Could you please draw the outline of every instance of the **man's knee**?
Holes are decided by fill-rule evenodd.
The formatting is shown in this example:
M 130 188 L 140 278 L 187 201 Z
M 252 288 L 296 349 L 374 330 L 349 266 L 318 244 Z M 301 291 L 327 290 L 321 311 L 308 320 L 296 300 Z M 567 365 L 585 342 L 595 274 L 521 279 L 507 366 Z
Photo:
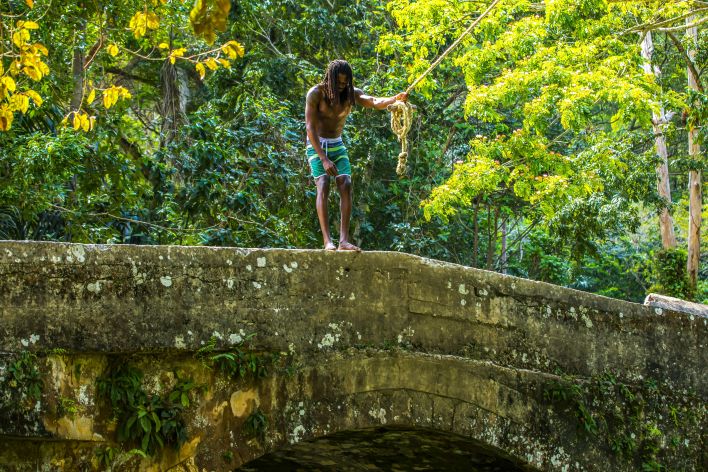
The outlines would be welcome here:
M 342 175 L 337 177 L 336 182 L 337 180 L 337 186 L 340 191 L 347 191 L 351 190 L 352 185 L 351 178 L 349 175 Z
M 328 175 L 322 175 L 316 179 L 316 186 L 318 190 L 318 192 L 328 192 L 329 190 L 329 180 L 330 180 Z

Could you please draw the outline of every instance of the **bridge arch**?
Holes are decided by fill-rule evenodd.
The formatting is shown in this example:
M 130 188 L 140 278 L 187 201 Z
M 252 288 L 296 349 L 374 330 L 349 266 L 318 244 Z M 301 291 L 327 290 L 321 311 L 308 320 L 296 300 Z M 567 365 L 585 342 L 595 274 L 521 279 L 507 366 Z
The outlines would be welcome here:
M 345 431 L 309 441 L 294 444 L 264 455 L 237 469 L 243 472 L 278 472 L 286 470 L 310 470 L 348 472 L 365 470 L 376 471 L 404 471 L 489 472 L 493 471 L 514 472 L 524 472 L 534 470 L 516 461 L 497 449 L 471 439 L 451 433 L 428 429 L 399 426 L 381 426 L 373 428 Z
M 256 409 L 265 412 L 269 420 L 268 435 L 262 442 L 235 448 L 237 463 L 246 464 L 261 456 L 301 443 L 335 435 L 341 437 L 348 431 L 375 431 L 379 428 L 391 427 L 411 431 L 432 431 L 441 437 L 445 435 L 467 441 L 470 446 L 490 451 L 522 470 L 552 470 L 552 464 L 569 463 L 578 460 L 603 461 L 602 455 L 595 455 L 584 441 L 579 445 L 576 425 L 548 411 L 543 401 L 543 391 L 549 380 L 547 376 L 500 367 L 490 363 L 450 356 L 424 354 L 400 349 L 384 350 L 371 348 L 332 352 L 316 356 L 295 374 L 278 374 L 232 393 L 232 409 L 238 419 L 231 426 L 233 432 L 243 431 L 243 421 Z

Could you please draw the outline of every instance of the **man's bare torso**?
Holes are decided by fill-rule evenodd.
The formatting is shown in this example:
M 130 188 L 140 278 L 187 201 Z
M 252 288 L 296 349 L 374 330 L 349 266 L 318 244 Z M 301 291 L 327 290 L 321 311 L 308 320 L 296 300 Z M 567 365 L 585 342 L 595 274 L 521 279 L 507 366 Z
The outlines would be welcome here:
M 319 137 L 324 138 L 335 138 L 341 136 L 347 118 L 353 107 L 348 103 L 337 105 L 329 105 L 324 97 L 323 93 L 319 90 L 319 86 L 314 86 L 308 93 L 307 99 L 309 104 L 317 109 L 317 117 L 316 130 Z

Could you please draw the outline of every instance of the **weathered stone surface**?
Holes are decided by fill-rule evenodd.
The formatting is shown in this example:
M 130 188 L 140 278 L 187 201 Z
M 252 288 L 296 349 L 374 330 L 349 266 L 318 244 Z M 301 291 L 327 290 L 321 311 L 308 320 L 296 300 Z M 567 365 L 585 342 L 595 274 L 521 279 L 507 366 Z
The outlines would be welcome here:
M 55 352 L 40 361 L 43 381 L 42 398 L 35 410 L 0 421 L 0 470 L 33 470 L 40 463 L 48 470 L 90 470 L 99 466 L 94 453 L 98 445 L 115 445 L 115 426 L 108 408 L 97 400 L 96 380 L 112 362 L 131 363 L 144 371 L 146 388 L 155 393 L 168 392 L 180 376 L 209 387 L 204 393 L 193 392 L 188 413 L 189 440 L 178 452 L 168 448 L 153 458 L 118 456 L 116 470 L 165 470 L 178 465 L 185 470 L 229 470 L 282 446 L 341 432 L 393 425 L 451 433 L 498 448 L 523 467 L 545 470 L 635 470 L 638 464 L 608 456 L 608 438 L 579 432 L 576 412 L 549 401 L 549 387 L 561 382 L 560 373 L 589 382 L 611 371 L 613 381 L 634 385 L 643 397 L 656 399 L 658 424 L 668 442 L 670 430 L 682 442 L 664 454 L 677 469 L 700 470 L 704 464 L 702 428 L 691 421 L 706 419 L 706 318 L 620 301 L 554 286 L 396 253 L 329 253 L 322 251 L 173 247 L 93 246 L 48 243 L 2 242 L 0 246 L 0 350 L 12 355 L 26 350 Z M 219 350 L 232 349 L 253 333 L 252 348 L 261 352 L 282 353 L 280 362 L 265 379 L 232 381 L 193 358 L 213 337 Z M 245 422 L 254 411 L 262 411 L 270 422 L 265 437 L 259 440 L 245 433 Z M 661 404 L 683 413 L 673 420 Z M 8 364 L 0 359 L 0 378 L 7 377 Z
M 644 305 L 686 313 L 708 318 L 708 305 L 688 301 L 660 294 L 651 293 L 644 299 Z

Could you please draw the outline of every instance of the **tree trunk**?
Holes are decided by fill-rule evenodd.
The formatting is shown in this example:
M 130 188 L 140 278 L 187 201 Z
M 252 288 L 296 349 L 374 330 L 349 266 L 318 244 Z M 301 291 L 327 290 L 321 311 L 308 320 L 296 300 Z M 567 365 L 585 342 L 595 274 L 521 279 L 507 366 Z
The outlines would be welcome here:
M 494 254 L 495 254 L 497 234 L 497 226 L 499 211 L 498 207 L 495 208 L 494 216 L 494 220 L 491 221 L 490 207 L 488 205 L 488 242 L 487 251 L 486 270 L 493 270 Z
M 475 201 L 475 206 L 473 219 L 474 219 L 473 249 L 472 260 L 472 267 L 478 267 L 479 243 L 479 223 L 478 218 L 480 203 L 480 197 L 478 196 Z
M 162 100 L 161 113 L 163 120 L 161 134 L 161 146 L 163 147 L 174 140 L 181 130 L 181 128 L 186 122 L 186 102 L 188 98 L 188 88 L 186 85 L 186 78 L 184 73 L 168 60 L 165 60 L 161 72 L 162 94 Z
M 84 80 L 83 68 L 84 64 L 84 59 L 83 48 L 76 46 L 73 51 L 72 70 L 73 90 L 70 105 L 70 112 L 78 112 L 81 105 L 83 96 Z
M 507 219 L 505 218 L 502 223 L 501 228 L 501 253 L 500 260 L 501 258 L 500 266 L 501 264 L 500 271 L 501 273 L 506 274 L 507 272 Z
M 71 121 L 75 114 L 79 112 L 83 98 L 84 86 L 84 55 L 81 43 L 82 39 L 76 39 L 79 43 L 73 48 L 72 69 L 72 78 L 73 86 L 68 117 Z M 76 204 L 77 175 L 73 174 L 70 179 L 69 184 L 70 191 L 65 199 L 73 204 Z M 65 226 L 65 239 L 70 242 L 72 241 L 72 221 L 68 220 Z M 79 27 L 76 33 L 78 38 L 83 38 L 86 28 L 86 19 L 79 20 Z
M 700 230 L 702 222 L 702 217 L 701 213 L 702 207 L 702 178 L 700 170 L 691 170 L 689 173 L 689 221 L 688 244 L 688 252 L 687 271 L 691 288 L 695 290 L 697 285 L 697 281 L 700 258 Z M 690 145 L 695 151 L 694 156 L 698 157 L 699 146 L 694 140 Z
M 659 114 L 654 112 L 652 117 L 653 129 L 657 154 L 660 158 L 660 162 L 656 168 L 657 178 L 657 188 L 660 198 L 665 202 L 665 207 L 661 209 L 659 217 L 660 230 L 663 248 L 676 248 L 676 239 L 674 231 L 673 219 L 669 210 L 671 199 L 666 141 L 663 133 L 663 129 L 670 119 L 670 115 L 666 114 L 662 107 Z M 651 32 L 647 32 L 644 37 L 642 44 L 642 56 L 644 60 L 644 70 L 646 74 L 654 74 L 657 78 L 661 75 L 658 66 L 652 67 L 651 62 L 653 51 L 653 44 Z
M 695 290 L 697 283 L 697 279 L 700 257 L 700 236 L 702 200 L 701 189 L 701 173 L 700 168 L 695 168 L 689 171 L 689 211 L 688 234 L 688 251 L 687 270 L 690 286 Z M 694 164 L 699 162 L 700 147 L 697 141 L 698 135 L 697 123 L 693 123 L 690 127 L 688 134 L 688 140 L 689 156 Z M 687 29 L 687 33 L 691 39 L 691 43 L 688 55 L 690 61 L 694 63 L 697 46 L 697 27 Z M 688 73 L 688 84 L 691 89 L 698 91 L 698 85 L 689 68 Z M 694 16 L 686 20 L 688 24 L 692 23 Z
M 184 70 L 177 67 L 169 60 L 165 60 L 161 69 L 162 103 L 160 109 L 163 121 L 161 129 L 160 144 L 161 149 L 175 140 L 183 132 L 182 128 L 187 122 L 186 110 L 189 96 L 188 78 Z M 181 164 L 176 156 L 171 156 L 171 164 L 178 170 L 173 179 L 181 181 Z M 173 32 L 170 28 L 170 50 L 173 46 Z

